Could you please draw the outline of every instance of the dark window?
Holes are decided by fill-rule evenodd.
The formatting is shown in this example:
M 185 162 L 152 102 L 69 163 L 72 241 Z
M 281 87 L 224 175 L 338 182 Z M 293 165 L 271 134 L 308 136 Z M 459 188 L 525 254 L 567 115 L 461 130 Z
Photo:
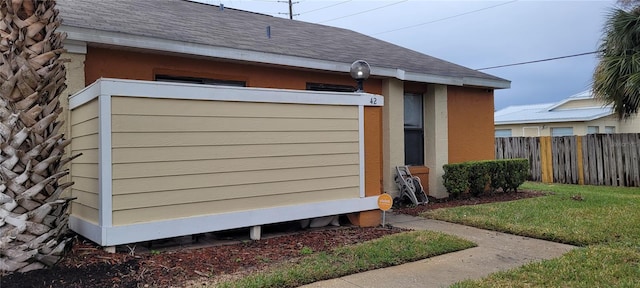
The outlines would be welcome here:
M 404 98 L 404 137 L 405 165 L 424 165 L 424 140 L 423 97 L 421 94 L 411 93 L 405 93 Z
M 325 84 L 319 83 L 307 83 L 306 86 L 306 90 L 315 91 L 323 91 L 344 92 L 352 92 L 356 91 L 356 88 L 352 86 L 344 85 Z
M 155 78 L 156 81 L 171 82 L 182 83 L 201 84 L 212 85 L 229 86 L 242 87 L 246 87 L 246 82 L 242 81 L 227 80 L 211 79 L 207 78 L 189 77 L 178 76 L 160 75 L 156 75 Z

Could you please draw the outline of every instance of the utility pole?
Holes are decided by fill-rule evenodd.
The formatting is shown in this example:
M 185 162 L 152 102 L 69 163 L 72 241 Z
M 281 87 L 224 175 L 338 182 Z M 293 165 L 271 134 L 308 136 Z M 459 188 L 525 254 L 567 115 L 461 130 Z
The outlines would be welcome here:
M 284 3 L 288 3 L 289 9 L 288 16 L 289 14 L 289 19 L 293 19 L 293 16 L 296 16 L 300 14 L 293 14 L 293 5 L 298 3 L 300 2 L 293 2 L 293 0 L 289 0 L 287 1 L 279 1 L 277 2 Z M 280 14 L 288 14 L 286 13 L 277 13 Z

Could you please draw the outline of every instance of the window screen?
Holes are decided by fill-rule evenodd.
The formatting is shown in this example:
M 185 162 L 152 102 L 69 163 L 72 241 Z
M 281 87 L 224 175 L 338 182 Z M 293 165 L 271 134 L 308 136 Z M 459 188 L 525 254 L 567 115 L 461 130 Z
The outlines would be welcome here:
M 306 86 L 306 90 L 315 91 L 323 91 L 344 92 L 355 92 L 356 88 L 352 86 L 344 85 L 327 84 L 319 83 L 307 83 Z
M 165 75 L 156 75 L 155 78 L 156 81 L 171 82 L 182 83 L 201 84 L 212 85 L 229 86 L 242 87 L 246 87 L 246 82 L 242 81 L 226 80 L 215 79 L 192 77 L 175 76 Z
M 495 137 L 512 137 L 512 130 L 510 129 L 496 129 L 495 132 Z
M 605 126 L 605 133 L 612 134 L 612 133 L 616 133 L 616 127 L 614 126 Z
M 424 165 L 424 132 L 423 125 L 424 127 L 423 108 L 423 98 L 421 94 L 411 93 L 405 93 L 404 98 L 404 127 L 405 165 Z
M 570 136 L 574 135 L 573 132 L 573 128 L 571 127 L 555 127 L 551 128 L 551 136 Z

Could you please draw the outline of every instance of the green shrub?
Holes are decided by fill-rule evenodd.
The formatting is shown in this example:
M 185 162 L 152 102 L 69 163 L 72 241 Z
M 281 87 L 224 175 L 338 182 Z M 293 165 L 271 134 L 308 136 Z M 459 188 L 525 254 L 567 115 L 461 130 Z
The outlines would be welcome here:
M 505 164 L 504 171 L 506 185 L 502 188 L 506 192 L 510 190 L 517 192 L 517 188 L 526 181 L 529 176 L 530 168 L 528 161 L 528 159 L 505 159 Z
M 455 164 L 445 164 L 443 167 L 445 172 L 443 176 L 444 185 L 450 195 L 454 198 L 465 192 L 469 189 L 469 185 L 467 167 L 466 163 L 457 163 Z
M 457 197 L 461 194 L 468 191 L 475 197 L 485 192 L 488 185 L 492 191 L 502 189 L 504 192 L 513 191 L 517 192 L 517 188 L 529 177 L 529 165 L 527 159 L 501 159 L 497 160 L 475 161 L 451 164 L 447 164 L 443 166 L 445 173 L 443 177 L 444 181 L 444 185 L 448 193 L 453 197 Z
M 489 170 L 490 178 L 490 186 L 493 192 L 501 188 L 504 190 L 507 184 L 507 177 L 506 173 L 501 173 L 504 171 L 509 171 L 506 168 L 506 161 L 502 160 L 496 160 L 491 162 Z
M 482 194 L 486 189 L 487 185 L 489 185 L 491 178 L 490 173 L 490 169 L 492 161 L 479 161 L 477 162 L 466 162 L 467 166 L 469 187 L 469 192 L 474 196 L 478 196 Z

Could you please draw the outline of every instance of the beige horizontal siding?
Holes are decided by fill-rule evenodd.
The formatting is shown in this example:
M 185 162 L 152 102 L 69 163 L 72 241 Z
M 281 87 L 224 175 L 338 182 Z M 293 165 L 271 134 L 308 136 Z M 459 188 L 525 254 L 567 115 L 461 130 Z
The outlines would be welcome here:
M 86 206 L 81 204 L 76 201 L 74 201 L 71 208 L 72 210 L 72 215 L 73 215 L 82 219 L 93 223 L 97 225 L 99 224 L 99 214 L 98 209 Z
M 150 162 L 173 161 L 199 160 L 206 159 L 228 159 L 289 156 L 310 155 L 320 155 L 341 154 L 358 153 L 359 148 L 357 142 L 352 143 L 330 143 L 289 144 L 271 145 L 247 145 L 225 146 L 205 146 L 183 147 L 162 147 L 140 148 L 123 148 L 113 149 L 112 159 L 114 164 L 123 163 L 131 163 Z
M 99 130 L 99 122 L 97 118 L 89 120 L 88 120 L 84 122 L 81 122 L 77 124 L 73 124 L 71 127 L 71 133 L 72 137 L 76 137 L 88 135 L 96 135 Z
M 72 146 L 75 151 L 82 150 L 93 149 L 97 149 L 99 140 L 98 138 L 98 134 L 97 133 L 95 134 L 91 134 L 82 136 L 78 136 L 74 135 L 73 140 L 73 146 Z
M 357 119 L 323 119 L 285 118 L 275 118 L 205 117 L 164 116 L 113 115 L 112 120 L 112 131 L 116 133 L 119 132 L 173 132 L 177 131 L 188 132 L 220 131 L 231 132 L 292 131 L 329 131 L 352 130 L 353 124 L 357 124 Z
M 76 189 L 72 189 L 73 193 L 73 197 L 77 197 L 76 202 L 80 203 L 85 206 L 98 210 L 99 206 L 99 202 L 98 198 L 95 193 L 89 192 L 84 191 Z
M 99 197 L 98 146 L 99 116 L 97 99 L 86 104 L 71 111 L 70 121 L 71 125 L 71 155 L 82 153 L 82 155 L 71 162 L 71 179 L 75 183 L 71 191 L 72 196 L 77 198 L 72 205 L 71 213 L 76 216 L 94 223 L 99 223 L 98 201 Z
M 159 191 L 155 191 L 148 193 L 140 193 L 115 195 L 113 199 L 113 206 L 119 209 L 124 210 L 137 208 L 142 201 L 149 207 L 155 207 L 179 204 L 198 203 L 196 202 L 249 198 L 261 196 L 317 191 L 347 188 L 358 188 L 353 186 L 354 182 L 358 180 L 358 176 L 345 176 L 333 178 L 330 182 L 323 179 L 315 179 L 287 181 L 286 185 L 280 182 L 269 183 L 247 184 L 217 187 L 214 189 L 211 187 L 181 190 Z M 356 197 L 359 191 L 353 190 L 348 195 Z
M 354 106 L 338 106 L 234 102 L 112 97 L 113 214 L 113 224 L 117 225 L 218 213 L 359 197 L 359 179 L 358 108 Z
M 88 120 L 97 119 L 98 115 L 99 115 L 98 111 L 99 105 L 97 98 L 77 108 L 73 109 L 72 113 L 71 122 L 70 120 L 71 125 L 76 125 L 80 123 L 88 121 Z
M 243 211 L 255 209 L 274 207 L 332 200 L 356 198 L 359 192 L 357 188 L 346 188 L 344 189 L 335 189 L 324 191 L 315 191 L 291 194 L 275 195 L 237 199 L 222 201 L 213 201 L 183 204 L 155 207 L 142 207 L 135 209 L 121 210 L 113 212 L 113 221 L 115 225 L 121 225 L 159 220 L 160 219 L 188 217 L 198 215 Z
M 157 162 L 113 164 L 113 178 L 121 179 L 173 176 L 197 174 L 202 174 L 232 172 L 297 168 L 302 168 L 328 166 L 350 165 L 358 161 L 358 154 L 337 154 L 333 155 L 312 155 L 281 157 L 248 158 L 230 159 L 225 159 L 190 161 L 177 161 Z
M 263 144 L 292 144 L 315 143 L 333 143 L 358 142 L 358 135 L 350 131 L 317 131 L 313 132 L 303 131 L 287 132 L 255 132 L 251 133 L 241 132 L 160 132 L 114 133 L 112 144 L 112 148 L 137 147 L 152 147 L 209 146 L 232 145 Z M 261 143 L 255 143 L 258 138 Z
M 98 166 L 94 163 L 85 163 L 79 162 L 81 163 L 74 163 L 73 166 L 73 175 L 77 177 L 82 177 L 86 179 L 93 179 L 98 180 L 95 178 L 97 174 L 98 176 L 99 170 Z
M 193 100 L 161 99 L 138 98 L 131 97 L 116 97 L 112 103 L 112 114 L 115 115 L 180 116 L 197 117 L 199 116 L 210 117 L 214 115 L 218 117 L 249 117 L 272 118 L 316 118 L 320 119 L 335 118 L 341 119 L 346 118 L 357 118 L 357 109 L 353 109 L 353 106 L 306 105 L 303 110 L 298 108 L 303 105 L 295 104 L 236 102 Z M 153 109 L 148 109 L 149 105 L 153 105 Z M 242 109 L 238 109 L 241 105 Z
M 166 177 L 156 177 L 121 179 L 114 179 L 113 184 L 113 191 L 114 195 L 136 193 L 146 193 L 156 191 L 165 191 L 209 187 L 218 187 L 262 183 L 281 182 L 281 186 L 286 186 L 288 181 L 303 179 L 318 179 L 323 178 L 327 181 L 332 181 L 332 178 L 344 176 L 357 176 L 359 173 L 359 165 L 343 165 L 341 166 L 315 167 L 288 169 L 260 170 L 253 171 L 220 173 L 198 174 L 185 175 Z
M 79 150 L 74 149 L 72 150 L 73 154 L 71 155 L 79 154 L 77 153 L 82 153 L 82 155 L 71 162 L 75 165 L 77 163 L 95 164 L 97 165 L 99 161 L 98 160 L 98 150 L 97 148 L 95 149 L 77 149 Z

